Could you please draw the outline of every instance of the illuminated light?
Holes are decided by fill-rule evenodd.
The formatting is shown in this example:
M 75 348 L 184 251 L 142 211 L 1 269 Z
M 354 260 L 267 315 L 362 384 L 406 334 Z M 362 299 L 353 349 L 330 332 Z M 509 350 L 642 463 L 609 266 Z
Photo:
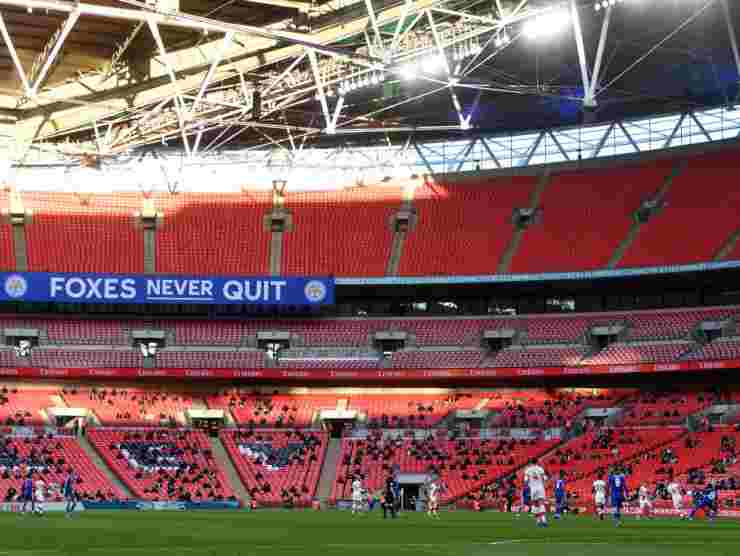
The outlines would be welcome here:
M 425 73 L 433 73 L 439 70 L 444 64 L 444 60 L 441 55 L 436 55 L 425 58 L 422 62 L 422 67 Z
M 560 11 L 555 11 L 546 15 L 536 17 L 525 22 L 522 29 L 523 34 L 531 39 L 541 39 L 550 37 L 563 30 L 570 24 L 570 16 L 567 11 L 562 10 Z
M 409 63 L 400 67 L 401 78 L 411 80 L 416 77 L 416 69 L 413 64 Z

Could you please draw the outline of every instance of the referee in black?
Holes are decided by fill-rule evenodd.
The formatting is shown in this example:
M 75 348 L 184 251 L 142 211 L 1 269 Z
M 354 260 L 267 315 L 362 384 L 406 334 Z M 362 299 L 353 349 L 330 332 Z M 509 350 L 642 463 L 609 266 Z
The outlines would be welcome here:
M 396 485 L 393 474 L 389 474 L 386 479 L 385 483 L 385 487 L 383 507 L 383 518 L 386 519 L 390 510 L 391 516 L 394 520 L 397 516 L 396 507 L 396 491 L 395 493 Z

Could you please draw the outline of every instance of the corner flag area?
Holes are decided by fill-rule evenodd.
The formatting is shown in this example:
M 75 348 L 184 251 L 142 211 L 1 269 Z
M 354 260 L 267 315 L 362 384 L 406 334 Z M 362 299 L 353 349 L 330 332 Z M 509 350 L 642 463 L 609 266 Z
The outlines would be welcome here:
M 431 520 L 422 514 L 403 514 L 396 520 L 383 520 L 380 513 L 352 517 L 349 512 L 302 512 L 271 511 L 251 513 L 160 512 L 156 513 L 88 512 L 76 519 L 66 519 L 60 514 L 41 518 L 8 514 L 0 515 L 0 556 L 156 555 L 241 556 L 260 554 L 275 556 L 365 556 L 418 555 L 439 556 L 530 555 L 555 556 L 592 554 L 597 556 L 668 554 L 675 556 L 706 556 L 736 554 L 740 546 L 740 523 L 736 521 L 681 521 L 677 519 L 657 519 L 643 522 L 629 517 L 619 529 L 610 521 L 599 522 L 591 516 L 573 516 L 542 529 L 536 527 L 533 518 L 494 513 L 444 512 L 441 520 Z

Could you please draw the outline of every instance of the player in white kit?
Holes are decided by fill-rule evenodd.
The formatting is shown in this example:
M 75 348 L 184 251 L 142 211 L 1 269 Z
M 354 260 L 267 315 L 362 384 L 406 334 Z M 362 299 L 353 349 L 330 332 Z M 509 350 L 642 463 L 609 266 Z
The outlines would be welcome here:
M 606 500 L 607 484 L 601 475 L 595 482 L 594 480 L 592 489 L 593 493 L 595 510 L 600 520 L 604 520 L 606 512 Z
M 682 507 L 683 497 L 682 490 L 680 486 L 677 482 L 673 481 L 668 485 L 667 490 L 670 495 L 672 499 L 674 510 L 678 511 L 680 516 L 682 519 L 686 517 L 686 515 Z
M 439 518 L 438 507 L 439 509 L 439 500 L 440 486 L 438 482 L 432 481 L 427 488 L 427 494 L 428 500 L 427 515 L 430 517 L 434 517 Z
M 45 482 L 41 479 L 35 481 L 34 503 L 34 509 L 37 515 L 43 515 L 45 511 L 44 505 L 45 501 L 46 493 L 46 486 Z
M 640 515 L 638 515 L 638 519 L 643 516 L 651 519 L 651 515 L 653 507 L 648 488 L 644 484 L 640 486 L 638 493 L 639 505 L 640 511 Z
M 537 464 L 535 460 L 532 460 L 524 472 L 524 480 L 527 482 L 530 489 L 530 496 L 531 502 L 536 518 L 538 527 L 547 527 L 547 522 L 545 500 L 546 500 L 545 485 L 547 477 L 543 468 Z
M 363 505 L 364 491 L 361 480 L 358 476 L 352 483 L 352 513 L 353 515 L 362 511 Z

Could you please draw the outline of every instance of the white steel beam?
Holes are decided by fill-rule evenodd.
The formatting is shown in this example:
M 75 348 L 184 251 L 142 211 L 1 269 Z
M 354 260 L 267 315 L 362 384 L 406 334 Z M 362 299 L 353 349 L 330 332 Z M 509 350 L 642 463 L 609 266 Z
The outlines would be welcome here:
M 721 3 L 723 10 L 727 27 L 734 59 L 738 74 L 738 78 L 740 81 L 740 53 L 738 47 L 737 38 L 729 7 L 727 0 L 721 0 Z
M 340 95 L 336 104 L 329 128 L 327 130 L 330 135 L 336 133 L 336 129 L 339 117 L 343 108 L 345 101 L 344 95 Z
M 332 120 L 330 115 L 322 78 L 320 74 L 316 53 L 313 49 L 307 49 L 307 53 L 316 84 L 319 100 L 325 120 L 327 133 L 333 133 L 332 126 Z
M 675 126 L 670 134 L 666 139 L 662 148 L 666 148 L 670 147 L 672 142 L 679 130 L 681 128 L 686 117 L 686 113 L 682 113 Z
M 698 119 L 693 111 L 689 111 L 689 115 L 694 122 L 705 137 L 707 141 L 712 142 L 712 137 L 708 132 L 703 124 Z
M 224 35 L 222 48 L 217 49 L 208 71 L 199 89 L 195 99 L 190 109 L 190 113 L 192 114 L 196 112 L 206 90 L 212 79 L 217 67 L 223 59 L 225 50 L 229 48 L 233 39 L 233 33 L 228 32 L 225 36 Z
M 612 132 L 615 126 L 613 121 L 608 127 L 605 132 L 602 136 L 592 152 L 590 158 L 596 158 L 605 144 Z
M 31 77 L 31 96 L 35 96 L 43 83 L 48 73 L 60 52 L 65 41 L 80 16 L 80 11 L 76 10 L 71 12 L 62 26 L 51 50 L 46 58 L 37 75 Z
M 409 11 L 411 6 L 411 0 L 405 0 L 400 17 L 397 22 L 395 27 L 394 32 L 389 50 L 392 56 L 394 55 L 398 47 L 398 43 L 400 35 L 406 20 Z
M 498 159 L 490 147 L 485 139 L 486 138 L 480 137 L 480 141 L 484 148 L 487 152 L 498 169 L 502 167 Z
M 570 0 L 570 6 L 571 18 L 574 32 L 580 69 L 584 94 L 586 96 L 591 89 L 590 80 L 588 70 L 588 64 L 586 56 L 582 31 L 576 0 Z M 586 103 L 587 95 L 584 99 L 584 105 L 588 106 Z
M 372 0 L 365 0 L 365 4 L 374 34 L 376 44 L 376 48 L 369 49 L 370 52 L 379 52 L 381 59 L 383 56 L 384 46 L 382 37 L 377 20 Z M 371 47 L 371 43 L 368 41 L 368 47 Z
M 543 131 L 538 134 L 536 139 L 531 147 L 527 153 L 526 157 L 523 160 L 521 166 L 528 166 L 532 158 L 539 147 L 541 142 L 545 136 L 545 132 Z
M 422 152 L 421 149 L 414 138 L 413 143 L 414 147 L 419 157 L 423 162 L 430 175 L 436 174 L 435 173 L 431 165 L 425 156 Z
M 559 151 L 566 161 L 571 160 L 567 152 L 563 147 L 561 143 L 555 134 L 550 130 L 548 134 L 553 142 L 555 144 Z
M 181 130 L 182 139 L 187 155 L 190 156 L 190 149 L 186 131 L 185 130 L 185 108 L 182 96 L 182 92 L 179 86 L 178 81 L 168 57 L 158 26 L 154 18 L 148 19 L 148 25 L 157 45 L 158 50 L 166 65 L 169 77 L 175 90 L 175 100 L 174 107 Z
M 28 78 L 17 54 L 17 52 L 10 36 L 2 14 L 0 14 L 0 32 L 9 51 L 17 73 L 21 81 L 25 95 L 29 97 L 31 96 L 31 87 Z
M 461 157 L 455 172 L 460 172 L 465 163 L 467 158 L 477 142 L 479 138 L 473 138 L 466 147 Z
M 469 122 L 462 113 L 462 108 L 457 95 L 454 89 L 452 71 L 443 45 L 440 39 L 438 31 L 431 10 L 427 10 L 427 17 L 436 47 L 438 51 L 438 55 L 443 63 L 449 82 L 448 87 L 453 105 L 457 113 L 461 129 L 469 129 Z
M 620 121 L 616 123 L 620 129 L 635 150 L 635 152 L 640 152 L 640 149 L 634 139 L 628 131 L 623 124 L 624 123 Z
M 611 18 L 613 6 L 609 5 L 606 11 L 602 26 L 593 70 L 590 78 L 589 87 L 586 91 L 584 101 L 584 105 L 590 107 L 596 106 L 595 92 L 598 86 L 605 45 Z
M 276 86 L 284 80 L 306 57 L 306 51 L 299 56 L 293 60 L 289 66 L 262 91 L 262 94 L 265 95 L 269 92 Z

